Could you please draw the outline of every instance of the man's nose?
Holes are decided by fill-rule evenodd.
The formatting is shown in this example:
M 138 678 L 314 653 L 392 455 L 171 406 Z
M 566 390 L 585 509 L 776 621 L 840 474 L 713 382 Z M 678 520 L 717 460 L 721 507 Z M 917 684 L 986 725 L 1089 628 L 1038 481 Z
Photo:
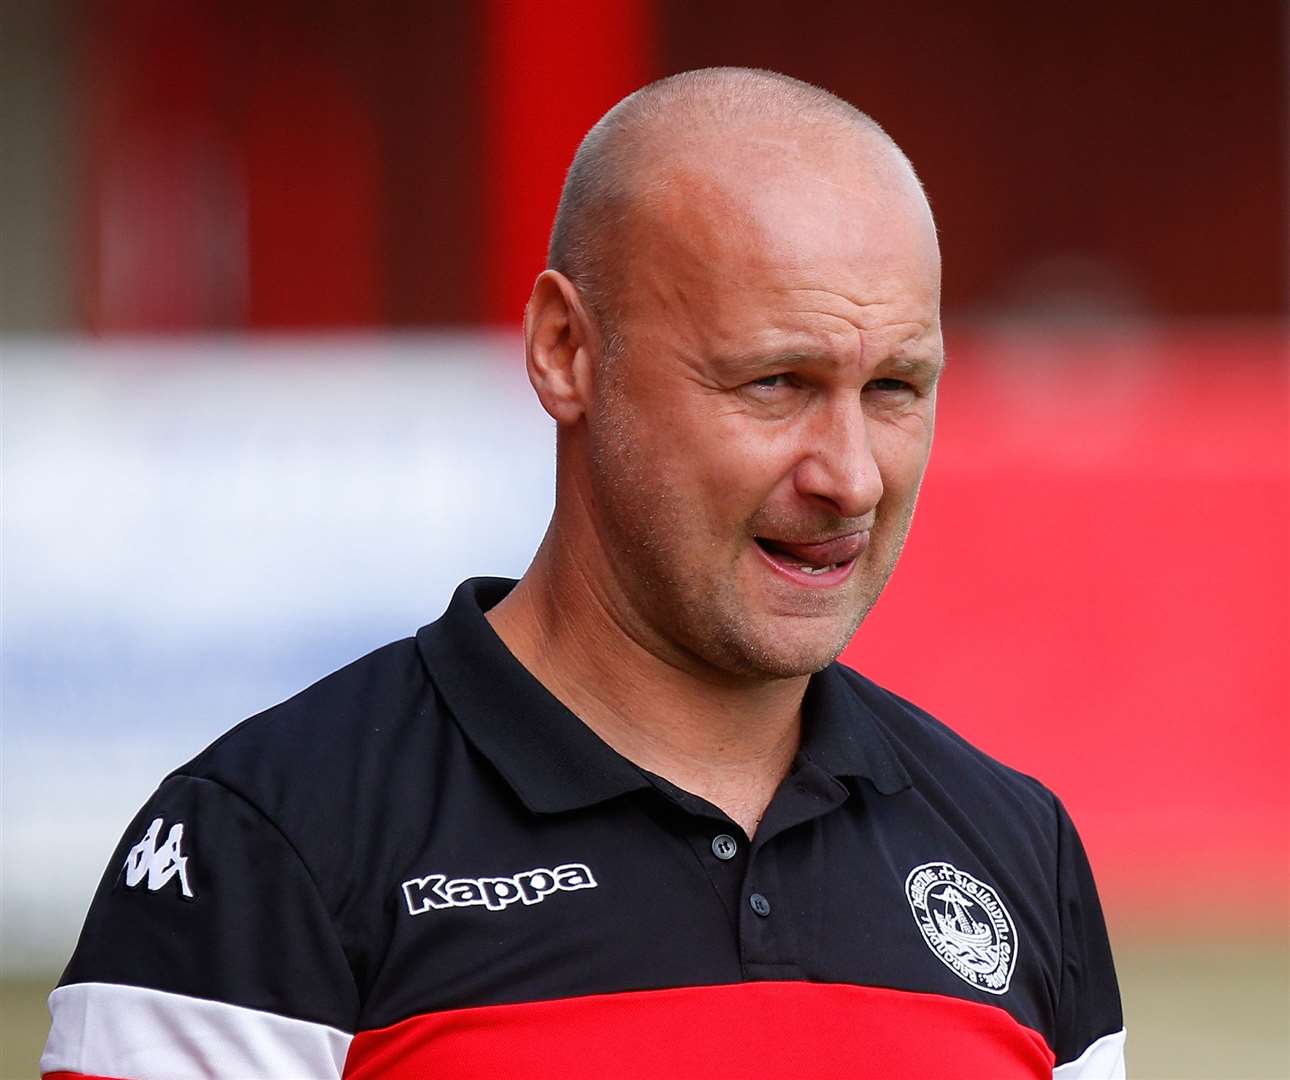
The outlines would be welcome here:
M 802 457 L 794 475 L 796 490 L 804 497 L 829 503 L 832 511 L 842 517 L 859 518 L 872 512 L 883 494 L 883 481 L 873 452 L 869 422 L 858 398 L 839 402 L 819 412 L 807 432 Z

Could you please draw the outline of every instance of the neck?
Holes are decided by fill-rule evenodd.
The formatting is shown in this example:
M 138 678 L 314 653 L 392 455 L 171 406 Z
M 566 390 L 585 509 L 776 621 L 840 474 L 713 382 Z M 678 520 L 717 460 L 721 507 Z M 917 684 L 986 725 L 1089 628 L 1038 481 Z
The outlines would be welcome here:
M 531 567 L 509 596 L 486 614 L 491 626 L 511 651 L 551 693 L 625 758 L 720 807 L 751 836 L 779 783 L 787 773 L 799 745 L 801 704 L 808 678 L 753 680 L 715 671 L 650 645 L 644 634 L 632 632 L 631 621 L 607 584 L 591 578 L 581 562 L 561 555 L 580 548 L 563 542 L 554 521 Z

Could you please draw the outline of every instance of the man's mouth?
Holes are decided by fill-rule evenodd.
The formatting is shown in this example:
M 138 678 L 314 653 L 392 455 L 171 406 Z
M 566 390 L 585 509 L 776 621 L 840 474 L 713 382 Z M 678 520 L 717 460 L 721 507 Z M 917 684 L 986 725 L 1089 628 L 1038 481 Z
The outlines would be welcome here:
M 760 548 L 774 563 L 787 569 L 814 577 L 822 577 L 840 569 L 848 568 L 867 546 L 869 538 L 869 530 L 861 530 L 844 536 L 822 541 L 798 542 L 758 536 L 754 538 Z

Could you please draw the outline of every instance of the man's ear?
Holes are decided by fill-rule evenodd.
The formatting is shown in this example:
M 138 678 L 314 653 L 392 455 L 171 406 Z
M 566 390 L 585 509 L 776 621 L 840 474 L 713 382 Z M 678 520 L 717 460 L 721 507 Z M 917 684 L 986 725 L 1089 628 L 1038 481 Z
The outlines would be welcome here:
M 532 385 L 543 407 L 560 425 L 576 424 L 591 400 L 594 351 L 599 348 L 598 334 L 572 283 L 559 271 L 547 270 L 538 276 L 525 311 L 524 326 L 527 371 Z

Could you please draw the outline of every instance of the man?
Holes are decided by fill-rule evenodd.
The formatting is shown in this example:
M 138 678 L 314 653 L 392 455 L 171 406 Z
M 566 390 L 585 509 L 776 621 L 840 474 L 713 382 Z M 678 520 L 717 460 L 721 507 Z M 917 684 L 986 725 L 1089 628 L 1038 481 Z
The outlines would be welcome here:
M 1100 909 L 1076 831 L 1050 792 L 972 749 L 927 715 L 835 663 L 897 562 L 929 455 L 941 358 L 939 247 L 928 205 L 908 160 L 873 122 L 827 93 L 772 73 L 719 68 L 664 79 L 621 102 L 590 133 L 575 158 L 524 324 L 528 373 L 541 404 L 558 423 L 556 512 L 534 562 L 519 584 L 479 578 L 461 586 L 444 618 L 237 728 L 165 782 L 128 831 L 103 880 L 75 956 L 51 1000 L 55 1019 L 43 1071 L 114 1076 L 839 1076 L 1122 1077 L 1121 1011 Z

